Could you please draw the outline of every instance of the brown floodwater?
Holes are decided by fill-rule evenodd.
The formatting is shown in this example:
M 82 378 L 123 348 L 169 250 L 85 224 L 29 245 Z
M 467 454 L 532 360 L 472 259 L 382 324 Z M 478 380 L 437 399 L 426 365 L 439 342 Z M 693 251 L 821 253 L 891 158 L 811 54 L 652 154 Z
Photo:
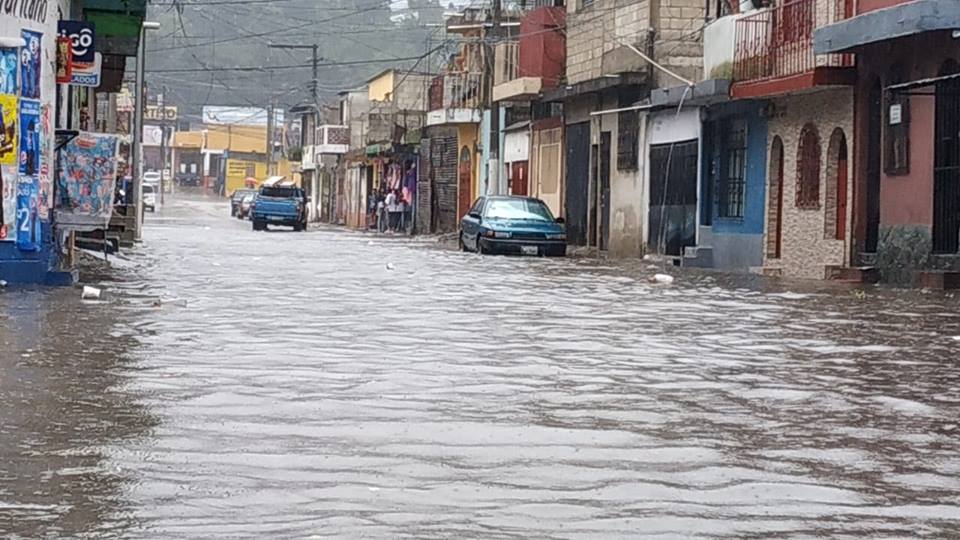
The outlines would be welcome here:
M 101 303 L 81 302 L 78 289 L 7 289 L 0 291 L 0 537 L 191 538 L 680 538 L 960 538 L 960 299 L 941 293 L 834 286 L 680 271 L 673 286 L 652 285 L 650 263 L 481 257 L 437 248 L 433 241 L 383 238 L 336 230 L 252 232 L 248 223 L 230 219 L 224 203 L 181 198 L 147 219 L 145 242 L 114 268 L 86 272 L 85 280 L 105 290 Z

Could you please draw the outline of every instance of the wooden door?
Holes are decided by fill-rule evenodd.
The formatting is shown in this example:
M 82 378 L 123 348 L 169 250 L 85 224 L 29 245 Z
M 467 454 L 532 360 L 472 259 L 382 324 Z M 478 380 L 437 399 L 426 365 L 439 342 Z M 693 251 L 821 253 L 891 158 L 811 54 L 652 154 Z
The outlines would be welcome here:
M 835 238 L 839 240 L 845 240 L 845 236 L 847 209 L 848 160 L 846 139 L 844 137 L 840 142 L 837 164 L 836 203 L 836 222 Z
M 458 222 L 467 213 L 473 202 L 472 177 L 473 168 L 471 152 L 467 146 L 463 146 L 460 153 L 458 175 Z
M 510 188 L 510 195 L 524 196 L 528 195 L 528 161 L 519 161 L 511 163 Z
M 610 194 L 611 140 L 611 132 L 601 132 L 601 141 L 599 150 L 600 154 L 599 189 L 600 214 L 599 219 L 600 226 L 599 233 L 599 250 L 608 250 L 610 219 Z
M 566 230 L 568 243 L 575 245 L 586 245 L 588 236 L 588 214 L 591 154 L 590 137 L 590 122 L 583 122 L 566 126 L 565 140 L 566 172 L 564 189 Z

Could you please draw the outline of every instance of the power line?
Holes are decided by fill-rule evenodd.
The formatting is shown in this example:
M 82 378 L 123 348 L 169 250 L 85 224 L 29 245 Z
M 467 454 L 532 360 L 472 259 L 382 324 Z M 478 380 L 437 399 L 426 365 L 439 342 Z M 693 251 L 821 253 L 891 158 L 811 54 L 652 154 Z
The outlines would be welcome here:
M 305 64 L 266 66 L 244 66 L 209 68 L 184 68 L 147 70 L 148 73 L 196 73 L 219 72 L 256 72 L 260 71 L 264 72 L 312 67 L 312 63 Z M 349 61 L 345 61 L 322 63 L 317 63 L 318 67 L 328 67 L 385 63 L 397 61 L 414 61 L 420 59 L 420 55 L 419 56 L 406 57 Z

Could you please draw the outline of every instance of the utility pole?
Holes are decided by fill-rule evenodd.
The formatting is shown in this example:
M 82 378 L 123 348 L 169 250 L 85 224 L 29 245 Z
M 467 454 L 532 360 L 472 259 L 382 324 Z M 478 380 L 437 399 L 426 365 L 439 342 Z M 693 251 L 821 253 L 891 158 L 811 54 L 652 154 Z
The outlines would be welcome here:
M 496 47 L 500 43 L 502 10 L 501 0 L 492 0 L 492 27 L 486 40 L 488 43 L 487 50 L 489 54 L 486 64 L 487 69 L 485 86 L 490 113 L 490 134 L 488 146 L 488 190 L 495 194 L 501 193 L 500 178 L 500 103 L 493 100 L 493 90 L 496 61 L 495 55 Z
M 274 99 L 272 95 L 267 107 L 267 123 L 266 146 L 267 174 L 269 176 L 274 176 L 273 165 L 273 144 L 274 122 Z
M 160 187 L 160 202 L 162 207 L 165 203 L 165 199 L 164 194 L 166 190 L 166 182 L 165 173 L 167 169 L 166 148 L 166 125 L 165 104 L 164 99 L 167 89 L 165 85 L 162 88 L 162 92 L 158 97 L 158 108 L 160 116 L 161 137 L 160 142 L 161 172 Z

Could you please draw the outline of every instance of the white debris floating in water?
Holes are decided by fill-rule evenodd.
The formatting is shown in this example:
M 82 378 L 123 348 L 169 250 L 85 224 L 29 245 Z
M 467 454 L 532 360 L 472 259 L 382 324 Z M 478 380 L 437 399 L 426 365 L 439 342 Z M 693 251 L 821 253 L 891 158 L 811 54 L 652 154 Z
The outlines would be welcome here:
M 672 284 L 674 281 L 674 277 L 670 275 L 658 273 L 651 277 L 651 282 L 662 284 Z
M 101 290 L 97 288 L 89 286 L 84 286 L 82 292 L 81 298 L 84 300 L 95 300 L 100 299 L 101 294 Z
M 386 264 L 386 269 L 389 270 L 393 270 L 396 268 L 395 264 L 391 262 Z
M 7 286 L 8 282 L 4 280 L 0 280 L 0 288 L 4 288 Z

